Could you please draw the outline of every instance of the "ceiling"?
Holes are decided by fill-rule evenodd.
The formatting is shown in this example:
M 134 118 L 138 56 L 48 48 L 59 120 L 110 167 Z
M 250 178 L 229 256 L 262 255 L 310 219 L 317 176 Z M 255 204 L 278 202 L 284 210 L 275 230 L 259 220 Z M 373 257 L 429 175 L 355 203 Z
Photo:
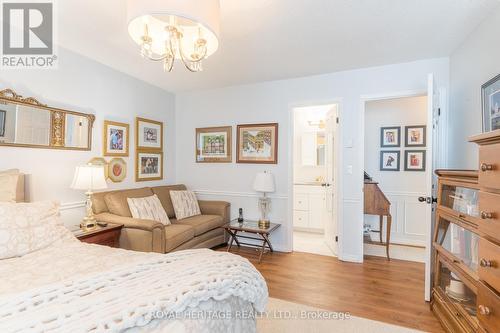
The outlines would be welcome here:
M 388 64 L 449 55 L 499 3 L 498 0 L 221 0 L 221 29 L 219 50 L 205 61 L 203 73 L 190 73 L 178 62 L 172 73 L 164 73 L 161 64 L 142 59 L 136 46 L 127 34 L 126 0 L 58 0 L 58 41 L 61 46 L 86 56 L 113 68 L 172 92 L 211 88 L 297 77 L 371 66 Z

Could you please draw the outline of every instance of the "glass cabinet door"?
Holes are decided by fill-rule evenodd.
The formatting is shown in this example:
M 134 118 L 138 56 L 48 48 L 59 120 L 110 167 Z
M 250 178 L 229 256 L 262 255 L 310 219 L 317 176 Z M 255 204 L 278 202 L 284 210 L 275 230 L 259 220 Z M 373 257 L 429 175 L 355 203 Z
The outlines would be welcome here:
M 435 244 L 439 245 L 457 260 L 473 271 L 477 273 L 478 269 L 479 258 L 478 254 L 479 236 L 473 232 L 457 224 L 441 215 L 438 215 L 438 228 L 435 241 Z
M 441 188 L 441 196 L 439 204 L 440 206 L 445 207 L 453 211 L 457 212 L 459 216 L 465 215 L 477 218 L 479 217 L 478 196 L 478 190 L 470 188 L 462 187 L 454 185 L 443 184 Z
M 459 275 L 453 272 L 439 260 L 438 280 L 437 287 L 445 294 L 450 302 L 463 311 L 461 311 L 469 321 L 477 323 L 476 294 L 460 279 Z

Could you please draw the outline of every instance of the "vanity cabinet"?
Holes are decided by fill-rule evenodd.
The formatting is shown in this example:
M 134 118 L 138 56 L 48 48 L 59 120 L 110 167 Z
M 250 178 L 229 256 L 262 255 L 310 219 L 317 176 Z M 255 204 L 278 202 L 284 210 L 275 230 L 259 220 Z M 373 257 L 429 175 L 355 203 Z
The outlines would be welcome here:
M 325 221 L 327 217 L 326 192 L 324 187 L 320 185 L 294 185 L 293 219 L 294 229 L 308 231 L 324 232 Z
M 433 237 L 433 247 L 434 273 L 431 308 L 447 332 L 484 332 L 489 333 L 500 332 L 500 130 L 472 137 L 470 141 L 479 144 L 479 171 L 449 170 L 436 170 L 439 179 L 436 219 Z

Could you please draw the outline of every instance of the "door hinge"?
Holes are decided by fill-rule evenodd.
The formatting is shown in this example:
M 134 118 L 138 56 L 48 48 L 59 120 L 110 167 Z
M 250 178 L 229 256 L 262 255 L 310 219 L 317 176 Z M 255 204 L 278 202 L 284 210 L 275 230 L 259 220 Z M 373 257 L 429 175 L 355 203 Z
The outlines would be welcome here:
M 336 117 L 336 123 L 339 124 L 339 117 Z
M 438 116 L 442 115 L 441 114 L 441 110 L 442 109 L 438 108 Z
M 338 236 L 335 236 L 335 242 L 338 242 Z

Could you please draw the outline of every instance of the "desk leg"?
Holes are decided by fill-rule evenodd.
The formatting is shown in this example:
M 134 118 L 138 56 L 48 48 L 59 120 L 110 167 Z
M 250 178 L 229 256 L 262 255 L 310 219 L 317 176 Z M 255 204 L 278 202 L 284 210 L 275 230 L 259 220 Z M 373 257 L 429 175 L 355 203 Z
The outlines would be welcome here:
M 393 216 L 389 215 L 387 217 L 387 225 L 386 242 L 386 251 L 387 259 L 390 260 L 389 249 L 391 232 L 392 218 L 392 217 Z
M 379 215 L 379 235 L 380 243 L 384 242 L 383 241 L 382 235 L 383 225 L 384 216 L 383 215 Z

